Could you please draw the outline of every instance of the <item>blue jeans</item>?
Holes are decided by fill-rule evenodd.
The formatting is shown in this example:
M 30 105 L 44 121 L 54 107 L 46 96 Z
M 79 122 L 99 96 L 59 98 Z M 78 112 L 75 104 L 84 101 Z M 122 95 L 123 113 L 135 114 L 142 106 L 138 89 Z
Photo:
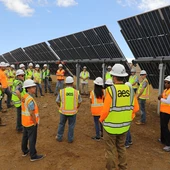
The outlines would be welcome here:
M 132 141 L 130 130 L 129 129 L 126 135 L 126 139 L 125 144 L 126 146 L 129 145 L 130 141 L 131 143 Z
M 95 127 L 96 135 L 97 138 L 100 138 L 100 130 L 102 135 L 103 133 L 103 129 L 102 125 L 99 121 L 100 116 L 93 116 L 94 118 Z
M 18 131 L 22 131 L 23 128 L 21 122 L 21 106 L 16 108 L 17 110 L 17 117 L 16 128 Z
M 64 86 L 64 80 L 60 80 L 62 81 L 57 81 L 56 85 L 56 89 L 55 94 L 59 94 L 58 93 L 61 88 L 62 90 Z
M 60 122 L 58 128 L 58 132 L 57 136 L 59 141 L 61 141 L 63 136 L 65 125 L 65 124 L 68 118 L 68 126 L 69 124 L 68 131 L 68 142 L 73 142 L 74 138 L 74 131 L 76 120 L 76 114 L 74 115 L 70 115 L 72 116 L 65 115 L 60 113 Z
M 10 88 L 6 88 L 4 91 L 4 92 L 7 96 L 7 107 L 11 106 L 11 100 L 12 94 L 9 89 Z
M 146 113 L 145 109 L 146 99 L 139 99 L 139 104 L 141 115 L 141 120 L 139 120 L 143 123 L 147 122 L 146 121 Z
M 42 92 L 42 88 L 41 84 L 37 83 L 36 84 L 36 95 L 35 93 L 36 97 L 38 93 L 38 87 L 39 89 L 41 97 L 43 95 Z
M 42 81 L 44 81 L 44 88 L 46 93 L 47 91 L 47 86 L 48 88 L 49 92 L 52 92 L 50 83 L 49 82 L 48 78 L 46 78 Z

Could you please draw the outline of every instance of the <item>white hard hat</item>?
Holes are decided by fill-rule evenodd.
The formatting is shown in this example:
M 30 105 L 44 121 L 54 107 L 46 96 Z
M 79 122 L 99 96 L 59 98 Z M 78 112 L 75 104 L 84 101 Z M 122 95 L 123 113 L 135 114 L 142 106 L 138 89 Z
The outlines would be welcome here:
M 6 63 L 6 66 L 9 67 L 11 65 L 8 63 Z
M 88 67 L 84 66 L 83 69 L 86 69 Z
M 147 74 L 145 70 L 141 70 L 140 75 L 146 75 Z
M 132 84 L 130 82 L 126 82 L 125 84 L 132 88 Z
M 0 67 L 6 67 L 8 65 L 4 62 L 0 62 Z
M 23 64 L 21 64 L 20 63 L 19 68 L 22 68 L 26 66 Z
M 63 67 L 63 65 L 61 64 L 59 64 L 58 67 Z
M 15 68 L 15 65 L 13 64 L 10 66 L 13 68 Z
M 31 67 L 33 66 L 33 63 L 29 63 L 28 66 Z
M 125 68 L 122 64 L 115 64 L 112 68 L 112 70 L 110 72 L 111 75 L 119 77 L 124 77 L 128 76 L 128 72 L 127 74 Z
M 36 63 L 35 68 L 39 68 L 40 66 L 41 65 L 37 64 Z
M 136 73 L 136 72 L 135 68 L 132 68 L 131 71 L 131 73 Z
M 16 76 L 20 75 L 24 75 L 25 74 L 23 70 L 22 69 L 18 69 L 16 72 Z
M 113 67 L 109 66 L 106 68 L 110 69 Z
M 36 86 L 36 85 L 34 81 L 30 79 L 26 79 L 28 80 L 24 81 L 23 86 L 23 88 L 31 87 Z
M 113 85 L 113 83 L 112 79 L 107 79 L 105 83 L 107 85 Z
M 47 67 L 47 64 L 44 64 L 43 67 Z
M 93 82 L 94 82 L 94 84 L 101 86 L 103 86 L 103 79 L 101 77 L 97 77 Z
M 168 76 L 163 80 L 168 81 L 170 82 L 170 76 Z
M 69 77 L 66 77 L 65 83 L 68 84 L 75 82 L 74 81 L 72 77 L 71 76 L 67 76 Z

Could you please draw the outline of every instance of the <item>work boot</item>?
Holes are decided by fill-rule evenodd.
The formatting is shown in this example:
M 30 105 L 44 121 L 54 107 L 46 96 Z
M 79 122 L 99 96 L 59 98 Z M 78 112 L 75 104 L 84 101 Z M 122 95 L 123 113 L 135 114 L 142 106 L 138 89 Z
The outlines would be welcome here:
M 0 117 L 0 126 L 5 126 L 7 125 L 2 123 L 2 119 Z

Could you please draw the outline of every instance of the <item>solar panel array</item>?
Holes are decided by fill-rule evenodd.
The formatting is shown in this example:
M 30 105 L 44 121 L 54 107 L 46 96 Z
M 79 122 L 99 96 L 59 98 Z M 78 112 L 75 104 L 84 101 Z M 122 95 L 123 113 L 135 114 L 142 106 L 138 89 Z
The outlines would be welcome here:
M 0 62 L 6 62 L 6 60 L 2 57 L 4 56 L 0 55 Z
M 9 52 L 4 54 L 3 55 L 4 59 L 10 63 L 15 63 L 16 61 L 16 60 Z
M 147 61 L 147 57 L 153 57 L 153 62 L 154 58 L 168 56 L 170 56 L 170 6 L 165 7 L 145 13 L 125 19 L 118 21 L 119 24 L 121 28 L 121 32 L 123 35 L 133 54 L 136 59 L 142 58 L 146 58 L 146 62 L 138 64 L 143 69 L 147 71 L 148 75 L 149 82 L 152 84 L 153 88 L 158 88 L 159 86 L 159 63 L 161 62 L 155 62 L 146 63 Z M 165 73 L 167 76 L 170 70 L 170 64 L 167 64 L 167 68 Z

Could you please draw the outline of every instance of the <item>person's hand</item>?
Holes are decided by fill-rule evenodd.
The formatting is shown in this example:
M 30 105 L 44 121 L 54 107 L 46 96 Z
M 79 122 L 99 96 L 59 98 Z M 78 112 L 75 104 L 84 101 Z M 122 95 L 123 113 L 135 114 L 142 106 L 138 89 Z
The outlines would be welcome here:
M 23 98 L 21 98 L 21 102 L 25 103 L 25 99 Z
M 162 94 L 158 96 L 158 100 L 160 100 L 162 98 Z

